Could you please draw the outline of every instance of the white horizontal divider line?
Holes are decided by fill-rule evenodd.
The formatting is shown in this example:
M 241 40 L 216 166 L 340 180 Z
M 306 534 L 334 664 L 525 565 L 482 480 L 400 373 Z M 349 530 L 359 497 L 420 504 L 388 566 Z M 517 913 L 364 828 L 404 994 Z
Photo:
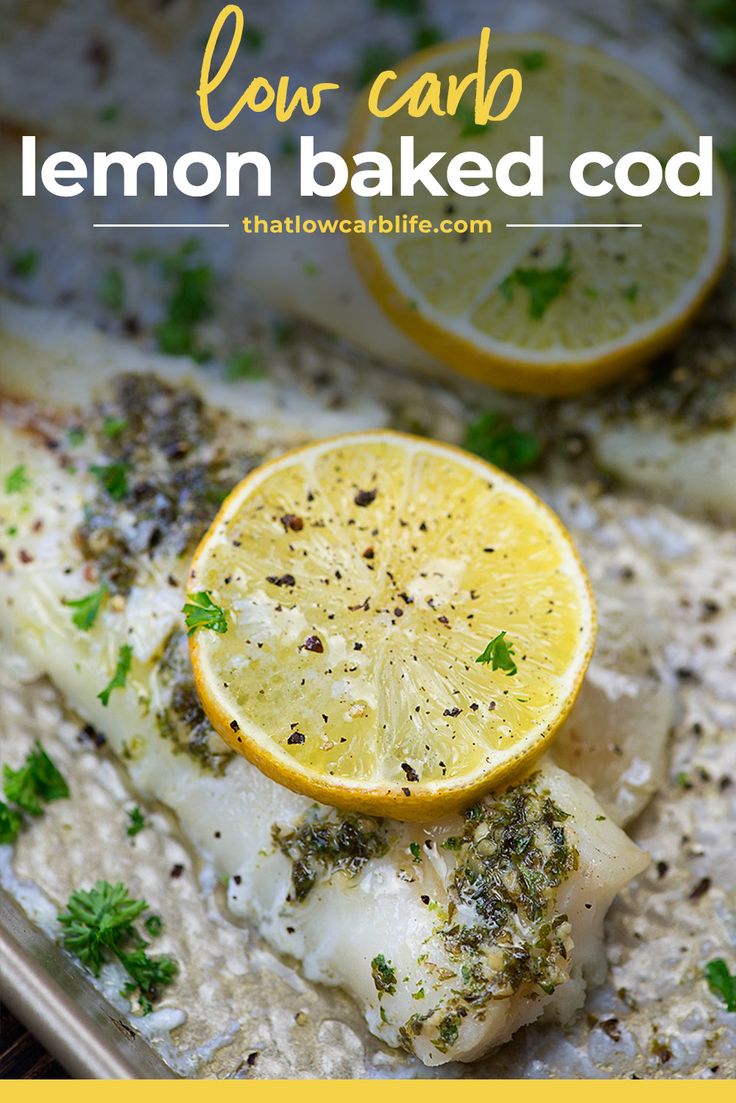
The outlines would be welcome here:
M 506 224 L 506 228 L 610 228 L 643 228 L 643 224 L 639 223 L 525 223 L 521 224 Z
M 231 224 L 219 223 L 95 223 L 92 228 L 229 228 Z

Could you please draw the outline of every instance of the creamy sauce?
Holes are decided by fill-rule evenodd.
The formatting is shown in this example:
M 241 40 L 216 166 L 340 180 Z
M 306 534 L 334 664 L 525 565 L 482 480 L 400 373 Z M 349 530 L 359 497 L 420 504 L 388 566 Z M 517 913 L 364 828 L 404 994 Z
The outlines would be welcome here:
M 672 761 L 662 793 L 636 825 L 634 836 L 652 855 L 655 863 L 615 904 L 608 921 L 609 981 L 589 997 L 588 1010 L 605 1028 L 584 1019 L 566 1030 L 550 1025 L 529 1027 L 492 1057 L 469 1067 L 451 1066 L 458 1075 L 708 1075 L 714 1064 L 724 1076 L 735 1037 L 732 1019 L 704 989 L 703 965 L 733 945 L 729 817 L 732 813 L 732 793 L 725 780 L 736 776 L 736 747 L 728 735 L 736 723 L 736 695 L 718 673 L 727 667 L 736 616 L 736 584 L 724 592 L 728 561 L 736 554 L 736 537 L 631 499 L 602 497 L 567 488 L 550 495 L 576 533 L 594 577 L 619 578 L 619 598 L 625 603 L 626 586 L 644 585 L 650 601 L 649 620 L 667 616 L 670 627 L 659 661 L 669 678 L 679 671 L 682 711 L 675 730 Z M 256 941 L 223 917 L 221 889 L 201 893 L 199 863 L 180 841 L 168 815 L 158 808 L 152 816 L 155 827 L 130 840 L 124 836 L 125 810 L 132 800 L 116 767 L 103 754 L 80 743 L 77 724 L 62 722 L 53 691 L 11 687 L 3 690 L 3 746 L 12 735 L 12 764 L 20 760 L 35 733 L 42 732 L 46 744 L 74 785 L 74 802 L 58 802 L 20 838 L 13 877 L 37 884 L 57 905 L 80 883 L 98 876 L 124 879 L 161 912 L 168 927 L 160 946 L 183 961 L 183 975 L 161 1003 L 164 1008 L 186 1008 L 186 1022 L 165 1040 L 164 1052 L 176 1067 L 203 1075 L 232 1074 L 251 1051 L 259 1053 L 254 1065 L 241 1066 L 241 1075 L 294 1076 L 321 1065 L 328 1075 L 372 1075 L 398 1067 L 414 1075 L 428 1075 L 416 1062 L 387 1052 L 367 1034 L 349 1000 L 334 992 L 306 986 Z M 212 1025 L 237 1021 L 241 1025 L 231 1041 Z M 46 925 L 52 911 L 26 889 L 37 902 L 30 907 Z M 326 1055 L 325 1043 L 337 1030 L 341 1046 Z M 707 876 L 710 888 L 689 898 Z M 205 1048 L 219 1039 L 224 1043 L 210 1055 Z M 179 877 L 169 876 L 177 865 L 185 866 Z M 711 612 L 715 594 L 722 612 Z M 94 842 L 87 825 L 96 823 Z

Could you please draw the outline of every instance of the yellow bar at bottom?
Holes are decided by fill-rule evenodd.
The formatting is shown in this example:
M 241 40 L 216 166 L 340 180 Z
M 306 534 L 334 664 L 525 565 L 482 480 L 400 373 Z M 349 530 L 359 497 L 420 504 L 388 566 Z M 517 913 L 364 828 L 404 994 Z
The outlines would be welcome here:
M 7 1081 L 2 1096 L 17 1103 L 100 1103 L 100 1083 L 104 1083 L 104 1100 L 130 1100 L 136 1103 L 169 1103 L 185 1096 L 188 1103 L 193 1099 L 216 1100 L 222 1092 L 232 1092 L 250 1103 L 292 1103 L 298 1093 L 300 1103 L 344 1103 L 348 1093 L 351 1103 L 376 1103 L 380 1094 L 380 1103 L 407 1103 L 413 1094 L 417 1101 L 446 1101 L 449 1093 L 461 1092 L 463 1103 L 488 1103 L 492 1095 L 501 1095 L 504 1103 L 539 1103 L 543 1093 L 544 1103 L 590 1103 L 591 1088 L 595 1093 L 595 1103 L 619 1103 L 629 1091 L 633 1097 L 665 1103 L 674 1100 L 734 1100 L 733 1082 L 724 1080 L 476 1080 L 469 1079 L 328 1081 L 322 1080 L 246 1080 L 114 1081 Z

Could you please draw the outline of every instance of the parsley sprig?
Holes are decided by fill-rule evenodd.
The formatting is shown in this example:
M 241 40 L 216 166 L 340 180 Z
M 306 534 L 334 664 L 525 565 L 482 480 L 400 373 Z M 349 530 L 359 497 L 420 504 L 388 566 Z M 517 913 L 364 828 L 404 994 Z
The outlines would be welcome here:
M 442 30 L 426 19 L 426 0 L 373 0 L 373 5 L 379 13 L 395 17 L 404 24 L 401 35 L 405 43 L 402 47 L 382 41 L 370 41 L 362 49 L 358 57 L 354 81 L 356 88 L 361 88 L 371 82 L 380 71 L 387 69 L 392 69 L 400 58 L 411 51 L 425 49 L 443 40 Z
M 534 72 L 543 69 L 547 62 L 547 55 L 544 51 L 536 50 L 524 52 L 519 55 L 519 61 L 523 68 L 528 72 Z
M 732 0 L 695 0 L 694 7 L 706 26 L 708 34 L 707 51 L 715 63 L 726 68 L 736 65 L 736 10 Z
M 161 988 L 171 983 L 178 971 L 177 961 L 166 955 L 152 957 L 145 952 L 149 944 L 135 927 L 135 923 L 148 908 L 147 901 L 133 898 L 124 884 L 98 880 L 92 889 L 73 892 L 68 901 L 66 911 L 57 916 L 62 929 L 62 942 L 65 948 L 76 956 L 95 976 L 99 976 L 103 965 L 116 958 L 130 976 L 120 993 L 128 997 L 138 994 L 139 1003 L 144 1014 L 150 1013 Z M 152 915 L 144 923 L 149 934 L 160 930 L 160 918 Z
M 384 954 L 378 954 L 371 960 L 371 971 L 375 987 L 381 1000 L 383 994 L 394 995 L 396 990 L 397 977 L 396 972 L 391 962 L 385 958 Z
M 23 823 L 23 812 L 36 817 L 43 812 L 43 803 L 69 797 L 68 785 L 51 758 L 37 740 L 18 771 L 6 765 L 3 768 L 3 792 L 10 804 L 0 800 L 0 843 L 14 843 Z
M 494 411 L 487 411 L 467 426 L 463 446 L 471 452 L 511 473 L 519 473 L 532 467 L 541 456 L 542 446 L 539 437 L 515 428 L 509 418 Z
M 726 171 L 732 178 L 736 180 L 736 140 L 729 145 L 720 147 L 718 150 L 721 162 Z
M 129 822 L 126 833 L 129 837 L 134 837 L 146 827 L 146 822 L 140 807 L 136 806 L 126 812 Z
M 104 418 L 102 426 L 102 430 L 105 436 L 111 440 L 115 440 L 125 431 L 128 426 L 127 420 L 123 418 L 109 416 Z
M 476 658 L 475 662 L 480 664 L 491 665 L 493 671 L 499 669 L 505 671 L 508 677 L 517 675 L 518 669 L 513 657 L 515 652 L 513 643 L 506 638 L 506 631 L 502 631 L 491 640 L 481 654 Z
M 75 954 L 90 970 L 95 976 L 99 976 L 103 964 L 107 958 L 104 950 L 110 950 L 115 956 L 126 940 L 137 942 L 141 938 L 136 933 L 133 924 L 147 908 L 146 900 L 137 900 L 129 896 L 127 888 L 121 881 L 115 884 L 99 880 L 91 890 L 79 890 L 71 894 L 66 911 L 58 915 L 58 920 L 63 929 L 63 943 L 66 949 Z
M 461 125 L 460 137 L 469 137 L 485 133 L 490 129 L 490 124 L 486 123 L 485 124 L 477 123 L 475 119 L 475 108 L 467 104 L 463 103 L 458 106 L 455 117 Z
M 107 465 L 94 465 L 90 466 L 90 472 L 97 477 L 108 494 L 115 501 L 120 501 L 128 494 L 128 483 L 127 479 L 128 465 L 123 463 L 112 463 Z
M 534 320 L 541 320 L 552 302 L 561 295 L 572 279 L 574 271 L 570 264 L 569 252 L 558 265 L 548 268 L 536 267 L 524 268 L 518 267 L 503 280 L 499 287 L 501 294 L 508 302 L 512 301 L 515 287 L 519 286 L 527 291 L 529 296 L 529 315 Z
M 116 669 L 111 679 L 108 684 L 97 696 L 102 703 L 104 707 L 108 706 L 111 693 L 116 689 L 123 688 L 126 686 L 133 655 L 133 648 L 129 645 L 125 644 L 120 647 Z
M 16 811 L 0 800 L 0 844 L 13 843 L 18 834 L 22 823 L 21 817 Z
M 218 633 L 225 634 L 228 629 L 227 619 L 224 610 L 213 602 L 208 591 L 187 594 L 187 601 L 182 610 L 185 615 L 185 620 L 188 631 L 188 636 L 192 636 L 199 628 L 207 628 Z
M 37 740 L 19 770 L 14 770 L 6 764 L 3 768 L 3 787 L 6 798 L 19 808 L 33 816 L 41 815 L 43 803 L 69 797 L 69 789 L 67 783 L 51 758 L 44 750 Z
M 418 17 L 423 13 L 424 5 L 424 0 L 374 0 L 374 5 L 377 10 L 389 12 L 408 17 Z
M 721 999 L 727 1011 L 736 1013 L 736 975 L 731 974 L 727 965 L 723 959 L 716 959 L 706 964 L 705 974 L 708 985 L 711 991 Z
M 155 333 L 160 351 L 168 355 L 186 355 L 203 362 L 211 357 L 210 351 L 200 345 L 197 328 L 214 313 L 215 274 L 212 266 L 205 261 L 200 244 L 195 238 L 184 242 L 178 251 L 171 253 L 150 249 L 141 250 L 137 255 L 138 261 L 154 263 L 169 289 L 164 320 L 156 327 Z M 251 26 L 246 41 L 253 45 L 257 32 Z
M 380 72 L 394 68 L 401 53 L 385 42 L 381 41 L 372 41 L 362 47 L 358 57 L 354 79 L 354 85 L 356 89 L 361 89 L 371 83 Z
M 82 631 L 88 631 L 93 627 L 108 592 L 107 584 L 103 584 L 97 591 L 78 599 L 64 601 L 63 604 L 74 610 L 72 617 L 72 623 Z
M 10 272 L 14 277 L 25 279 L 33 275 L 38 267 L 40 256 L 37 250 L 33 249 L 27 249 L 10 252 L 9 258 Z
M 120 270 L 116 268 L 108 268 L 103 272 L 98 292 L 101 303 L 112 312 L 120 312 L 125 304 L 125 283 L 124 278 Z
M 21 493 L 30 486 L 30 482 L 25 465 L 17 465 L 7 476 L 5 480 L 5 490 L 7 494 L 17 493 Z
M 254 350 L 248 350 L 232 357 L 225 366 L 225 377 L 230 381 L 242 379 L 260 379 L 267 375 L 260 361 L 258 352 Z

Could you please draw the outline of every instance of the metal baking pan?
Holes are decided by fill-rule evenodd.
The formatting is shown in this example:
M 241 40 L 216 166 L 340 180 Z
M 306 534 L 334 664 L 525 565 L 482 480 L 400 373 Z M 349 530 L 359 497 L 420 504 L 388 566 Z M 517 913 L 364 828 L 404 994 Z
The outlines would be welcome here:
M 88 977 L 40 930 L 33 924 L 9 895 L 0 888 L 0 996 L 16 1015 L 73 1077 L 88 1079 L 172 1079 L 175 1075 L 141 1036 L 95 988 Z

